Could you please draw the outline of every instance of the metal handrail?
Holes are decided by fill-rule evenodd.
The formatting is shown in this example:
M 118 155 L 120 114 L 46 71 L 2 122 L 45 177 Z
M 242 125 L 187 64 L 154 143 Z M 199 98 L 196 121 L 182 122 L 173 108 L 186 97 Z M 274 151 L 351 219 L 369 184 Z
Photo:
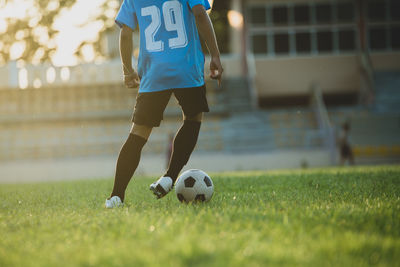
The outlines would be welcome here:
M 375 95 L 375 88 L 374 73 L 371 60 L 370 59 L 369 54 L 365 51 L 360 51 L 358 55 L 358 59 L 360 67 L 360 79 L 361 77 L 360 94 L 359 103 L 363 105 L 369 105 L 373 103 Z
M 311 89 L 311 105 L 313 108 L 316 117 L 319 130 L 325 146 L 328 150 L 330 154 L 331 164 L 334 165 L 336 164 L 336 139 L 335 130 L 330 120 L 328 112 L 325 104 L 323 100 L 322 91 L 318 84 L 314 84 Z

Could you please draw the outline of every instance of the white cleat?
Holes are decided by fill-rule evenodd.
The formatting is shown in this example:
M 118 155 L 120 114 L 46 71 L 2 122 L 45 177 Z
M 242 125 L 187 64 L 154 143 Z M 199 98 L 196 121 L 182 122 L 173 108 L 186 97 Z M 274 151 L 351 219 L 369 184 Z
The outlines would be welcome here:
M 161 177 L 155 182 L 150 185 L 150 189 L 157 198 L 158 199 L 163 197 L 169 193 L 172 189 L 173 185 L 173 182 L 171 178 L 167 176 L 162 176 L 164 177 Z
M 106 199 L 105 204 L 105 208 L 109 209 L 121 207 L 123 206 L 123 202 L 121 201 L 120 197 L 116 196 L 111 197 L 110 199 Z

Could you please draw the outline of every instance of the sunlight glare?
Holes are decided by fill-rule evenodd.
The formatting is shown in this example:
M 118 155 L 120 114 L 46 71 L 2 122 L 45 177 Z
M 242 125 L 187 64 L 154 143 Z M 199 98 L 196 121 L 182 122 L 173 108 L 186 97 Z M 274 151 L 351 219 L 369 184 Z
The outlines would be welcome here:
M 2 33 L 6 32 L 8 27 L 7 23 L 4 19 L 0 19 L 0 33 Z
M 29 27 L 33 28 L 36 27 L 39 22 L 42 18 L 42 16 L 43 15 L 39 14 L 35 16 L 30 19 L 28 23 Z
M 86 44 L 81 49 L 84 60 L 88 62 L 93 61 L 95 57 L 95 53 L 92 45 Z
M 15 35 L 16 40 L 20 40 L 19 41 L 23 39 L 24 39 L 25 35 L 25 31 L 24 30 L 20 30 L 16 32 Z
M 40 26 L 42 27 L 35 27 L 33 30 L 33 32 L 38 41 L 42 44 L 46 44 L 49 40 L 48 29 L 46 27 Z
M 114 18 L 115 17 L 115 13 L 114 10 L 110 9 L 108 9 L 105 11 L 105 15 L 109 18 Z
M 59 1 L 52 0 L 54 1 L 50 1 L 47 6 L 47 10 L 52 11 L 53 11 L 59 8 Z
M 112 9 L 116 9 L 120 7 L 120 4 L 118 0 L 112 0 L 107 2 L 107 6 Z
M 36 78 L 33 82 L 33 87 L 36 89 L 40 88 L 42 85 L 42 83 L 40 79 L 38 78 Z
M 19 85 L 20 89 L 26 89 L 28 86 L 28 73 L 26 69 L 24 68 L 23 68 L 19 70 L 18 77 Z
M 42 59 L 45 54 L 45 52 L 43 48 L 38 48 L 35 53 L 32 59 L 32 64 L 39 64 L 41 59 Z
M 106 0 L 87 1 L 83 0 L 78 0 L 74 6 L 70 9 L 60 13 L 60 14 L 54 22 L 54 29 L 59 31 L 55 39 L 57 49 L 52 58 L 54 65 L 59 66 L 70 66 L 78 64 L 78 59 L 74 54 L 77 48 L 78 48 L 82 41 L 96 41 L 98 38 L 98 33 L 104 26 L 104 21 L 92 21 L 91 18 L 103 11 L 99 8 Z M 87 54 L 88 58 L 92 58 L 88 49 Z M 108 17 L 112 15 L 107 13 Z
M 47 82 L 51 84 L 54 83 L 54 82 L 56 78 L 56 72 L 54 67 L 51 67 L 47 69 L 46 74 L 46 78 Z
M 34 1 L 24 0 L 16 0 L 12 1 L 6 1 L 9 2 L 5 4 L 5 6 L 0 9 L 0 17 L 9 18 L 21 19 L 25 17 L 29 11 L 33 9 Z
M 15 60 L 19 58 L 23 55 L 24 51 L 25 51 L 26 45 L 25 41 L 14 42 L 10 49 L 10 58 L 11 60 Z
M 70 71 L 68 67 L 63 67 L 60 72 L 61 80 L 65 82 L 65 81 L 69 80 L 70 76 Z
M 237 29 L 241 29 L 243 25 L 243 17 L 241 13 L 237 11 L 233 10 L 229 10 L 227 16 L 228 14 L 228 20 L 230 25 L 233 27 Z

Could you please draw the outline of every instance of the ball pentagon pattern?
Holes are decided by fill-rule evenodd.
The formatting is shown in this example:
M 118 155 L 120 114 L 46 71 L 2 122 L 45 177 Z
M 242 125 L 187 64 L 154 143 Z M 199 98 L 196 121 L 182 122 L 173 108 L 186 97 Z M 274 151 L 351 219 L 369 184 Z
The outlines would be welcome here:
M 194 185 L 196 181 L 197 180 L 192 177 L 190 176 L 185 179 L 184 180 L 185 187 L 190 188 L 192 188 Z
M 212 182 L 210 178 L 207 176 L 205 176 L 204 179 L 204 181 L 207 187 L 208 187 L 212 186 Z

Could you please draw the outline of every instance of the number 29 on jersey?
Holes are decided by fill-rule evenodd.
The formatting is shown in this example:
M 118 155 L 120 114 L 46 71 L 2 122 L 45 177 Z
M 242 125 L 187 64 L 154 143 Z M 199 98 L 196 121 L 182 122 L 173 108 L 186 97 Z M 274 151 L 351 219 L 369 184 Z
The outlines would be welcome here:
M 168 39 L 168 45 L 170 49 L 182 48 L 186 46 L 188 42 L 187 37 L 184 21 L 182 4 L 178 1 L 165 1 L 162 6 L 161 11 L 163 15 L 163 22 L 166 30 L 170 32 L 176 31 L 177 37 L 172 38 Z M 160 40 L 155 41 L 155 36 L 160 29 L 162 23 L 160 10 L 156 5 L 152 5 L 147 7 L 141 8 L 141 16 L 151 16 L 151 23 L 145 28 L 144 32 L 145 38 L 146 50 L 150 52 L 159 52 L 164 50 L 164 41 Z

